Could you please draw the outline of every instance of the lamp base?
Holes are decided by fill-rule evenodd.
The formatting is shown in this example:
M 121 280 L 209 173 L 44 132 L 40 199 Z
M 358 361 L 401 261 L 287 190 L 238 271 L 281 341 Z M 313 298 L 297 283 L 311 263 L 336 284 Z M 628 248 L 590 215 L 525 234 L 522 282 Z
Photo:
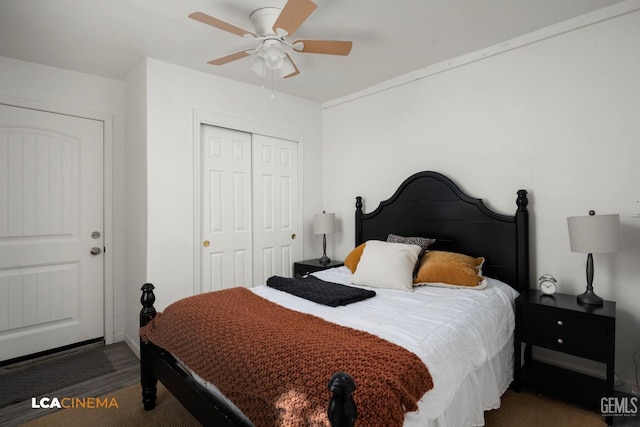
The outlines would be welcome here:
M 327 265 L 332 260 L 325 254 L 320 258 L 319 259 L 319 263 L 323 265 Z
M 577 301 L 580 303 L 592 305 L 603 305 L 603 299 L 595 294 L 592 289 L 587 289 L 584 293 L 577 296 Z

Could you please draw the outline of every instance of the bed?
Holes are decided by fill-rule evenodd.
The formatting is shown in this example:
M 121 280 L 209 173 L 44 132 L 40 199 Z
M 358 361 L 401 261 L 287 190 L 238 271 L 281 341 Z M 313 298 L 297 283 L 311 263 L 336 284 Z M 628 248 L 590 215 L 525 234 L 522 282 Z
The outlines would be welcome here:
M 483 425 L 483 410 L 498 407 L 500 397 L 512 379 L 513 365 L 513 300 L 519 291 L 528 288 L 529 262 L 528 202 L 526 189 L 517 191 L 515 214 L 506 215 L 492 211 L 481 200 L 466 195 L 451 179 L 437 172 L 426 171 L 414 174 L 405 180 L 391 197 L 369 213 L 363 212 L 363 198 L 356 197 L 355 228 L 355 248 L 372 241 L 386 241 L 389 235 L 429 237 L 436 240 L 429 248 L 429 252 L 452 252 L 474 257 L 483 257 L 482 275 L 488 278 L 486 289 L 454 289 L 438 286 L 421 286 L 408 293 L 400 290 L 375 288 L 377 295 L 366 302 L 351 305 L 355 310 L 322 306 L 263 286 L 254 287 L 253 293 L 272 302 L 349 328 L 366 330 L 366 323 L 379 323 L 389 330 L 377 330 L 375 334 L 393 343 L 413 351 L 411 342 L 423 340 L 397 338 L 398 334 L 391 332 L 396 313 L 386 310 L 400 300 L 412 301 L 415 322 L 435 323 L 428 319 L 418 319 L 423 312 L 439 311 L 444 314 L 445 335 L 456 335 L 459 342 L 477 342 L 478 349 L 473 351 L 464 369 L 429 365 L 435 386 L 418 401 L 418 410 L 406 414 L 404 426 Z M 156 385 L 158 380 L 204 425 L 229 426 L 253 426 L 252 422 L 230 400 L 164 349 L 147 341 L 141 341 L 140 351 L 142 396 L 145 410 L 153 409 L 156 401 Z M 328 419 L 333 427 L 352 426 L 358 409 L 352 397 L 361 391 L 348 372 L 336 371 L 334 376 L 326 378 Z M 464 315 L 453 315 L 451 309 L 447 310 L 451 301 L 468 300 L 472 306 L 459 309 L 475 317 L 475 307 L 483 308 L 472 328 L 450 328 Z M 145 284 L 142 288 L 140 324 L 143 328 L 155 317 L 153 284 Z M 349 284 L 356 275 L 346 267 L 314 273 L 321 279 L 331 282 Z M 426 355 L 418 355 L 431 363 L 435 359 L 445 360 L 465 351 L 448 352 L 446 348 L 430 345 Z M 388 321 L 373 322 L 367 321 L 367 311 L 381 313 Z M 484 309 L 494 303 L 500 304 L 506 315 L 494 315 L 497 308 Z M 500 327 L 484 326 L 486 322 L 496 321 L 491 317 L 499 317 Z M 501 339 L 496 338 L 495 328 L 505 330 Z M 417 326 L 417 333 L 431 328 Z

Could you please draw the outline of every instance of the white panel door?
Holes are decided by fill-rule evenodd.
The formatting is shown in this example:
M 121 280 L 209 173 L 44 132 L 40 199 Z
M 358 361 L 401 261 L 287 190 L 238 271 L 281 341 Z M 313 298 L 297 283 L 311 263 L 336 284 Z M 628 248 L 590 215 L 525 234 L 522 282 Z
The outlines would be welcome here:
M 252 208 L 251 193 L 251 134 L 203 124 L 201 130 L 201 252 L 201 291 L 205 292 L 237 286 L 251 287 L 252 268 L 251 257 L 251 212 Z
M 298 198 L 298 164 L 297 143 L 276 138 L 260 135 L 253 135 L 252 143 L 253 147 L 253 200 L 254 204 L 253 225 L 253 246 L 254 270 L 253 279 L 255 284 L 264 284 L 272 274 L 291 278 L 293 261 L 301 258 L 301 246 L 299 237 Z
M 99 121 L 5 105 L 0 105 L 0 360 L 10 359 L 103 336 L 103 132 L 103 122 Z

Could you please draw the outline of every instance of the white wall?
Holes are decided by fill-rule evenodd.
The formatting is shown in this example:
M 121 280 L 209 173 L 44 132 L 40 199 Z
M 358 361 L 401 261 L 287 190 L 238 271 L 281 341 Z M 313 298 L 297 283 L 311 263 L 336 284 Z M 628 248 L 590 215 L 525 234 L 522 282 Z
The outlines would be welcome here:
M 193 294 L 194 284 L 194 220 L 194 110 L 223 117 L 230 123 L 258 125 L 301 136 L 300 147 L 303 153 L 301 181 L 304 206 L 302 214 L 303 219 L 304 257 L 320 256 L 321 242 L 311 231 L 312 215 L 322 209 L 322 181 L 317 177 L 321 175 L 322 142 L 321 107 L 319 103 L 278 93 L 272 99 L 268 90 L 150 59 L 146 59 L 146 131 L 147 205 L 146 280 L 156 285 L 156 309 L 161 310 L 170 302 Z M 137 331 L 135 316 L 130 312 L 127 321 L 127 332 L 133 344 Z M 138 291 L 142 283 L 130 283 L 131 295 Z
M 111 123 L 111 129 L 106 128 L 106 141 L 105 155 L 113 167 L 105 170 L 106 193 L 105 232 L 110 234 L 105 234 L 107 250 L 105 257 L 109 257 L 113 260 L 106 264 L 105 281 L 110 284 L 106 287 L 112 294 L 107 298 L 105 336 L 107 342 L 123 340 L 125 327 L 124 211 L 124 83 L 119 81 L 42 65 L 0 57 L 0 97 L 2 101 L 23 106 L 100 119 L 107 118 Z
M 126 210 L 126 319 L 127 329 L 126 340 L 129 346 L 135 349 L 139 347 L 139 341 L 136 332 L 136 328 L 139 324 L 141 286 L 147 282 L 147 212 L 147 190 L 148 186 L 147 175 L 147 126 L 146 61 L 143 61 L 129 73 L 125 81 L 126 99 L 126 135 L 127 141 L 125 154 Z
M 335 258 L 344 257 L 354 245 L 353 207 L 356 194 L 365 197 L 365 211 L 371 211 L 407 177 L 420 170 L 436 170 L 453 178 L 470 195 L 483 198 L 490 207 L 509 214 L 515 210 L 516 191 L 521 188 L 529 190 L 532 239 L 532 287 L 542 273 L 551 273 L 558 279 L 561 293 L 578 294 L 584 290 L 586 255 L 570 253 L 565 217 L 585 214 L 592 208 L 598 213 L 620 213 L 624 240 L 624 253 L 595 255 L 595 291 L 602 297 L 617 301 L 616 373 L 627 382 L 635 382 L 632 353 L 640 348 L 640 219 L 630 217 L 631 202 L 640 199 L 640 53 L 640 12 L 636 11 L 573 30 L 575 22 L 561 29 L 560 34 L 549 39 L 546 31 L 518 41 L 518 49 L 506 43 L 501 54 L 488 50 L 448 63 L 422 71 L 414 82 L 409 75 L 399 86 L 388 85 L 324 105 L 324 207 L 336 212 L 342 223 L 342 231 L 333 237 Z

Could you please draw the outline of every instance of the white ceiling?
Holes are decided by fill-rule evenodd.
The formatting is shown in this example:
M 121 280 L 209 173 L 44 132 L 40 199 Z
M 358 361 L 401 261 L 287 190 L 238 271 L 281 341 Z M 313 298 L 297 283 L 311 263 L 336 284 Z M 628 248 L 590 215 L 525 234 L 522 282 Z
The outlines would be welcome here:
M 284 81 L 277 77 L 273 82 L 274 90 L 322 102 L 338 98 L 423 67 L 487 47 L 562 21 L 617 3 L 622 0 L 315 0 L 319 7 L 289 40 L 300 38 L 353 40 L 353 49 L 348 57 L 293 52 L 293 58 L 301 73 Z M 201 11 L 245 29 L 252 30 L 249 14 L 260 7 L 282 7 L 287 0 L 0 0 L 0 55 L 122 80 L 132 68 L 148 57 L 259 86 L 262 80 L 248 69 L 251 59 L 246 58 L 221 66 L 208 65 L 206 61 L 255 46 L 254 42 L 187 18 L 192 11 Z M 270 88 L 272 83 L 269 77 L 265 83 Z

